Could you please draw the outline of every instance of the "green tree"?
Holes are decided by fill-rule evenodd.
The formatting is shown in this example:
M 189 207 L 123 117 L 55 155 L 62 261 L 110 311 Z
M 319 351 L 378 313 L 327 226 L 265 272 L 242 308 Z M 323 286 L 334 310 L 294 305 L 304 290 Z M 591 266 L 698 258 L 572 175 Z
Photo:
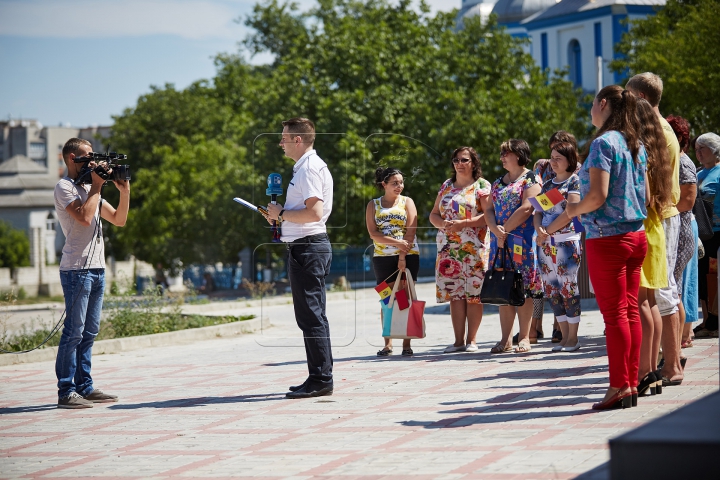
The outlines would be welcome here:
M 140 207 L 130 209 L 126 227 L 116 230 L 117 241 L 127 244 L 135 255 L 154 264 L 161 263 L 170 268 L 174 260 L 180 260 L 185 264 L 196 262 L 237 261 L 237 253 L 246 244 L 242 240 L 248 232 L 261 230 L 268 225 L 260 215 L 239 215 L 240 207 L 231 200 L 236 195 L 248 197 L 246 185 L 256 177 L 245 160 L 246 150 L 227 140 L 206 139 L 201 134 L 190 138 L 178 137 L 175 147 L 165 146 L 156 147 L 152 152 L 160 161 L 157 169 L 139 169 L 136 175 L 132 195 L 144 199 Z
M 689 120 L 695 134 L 720 131 L 720 63 L 717 58 L 717 53 L 720 49 L 720 31 L 717 27 L 717 20 L 720 16 L 720 3 L 716 0 L 668 0 L 664 7 L 655 15 L 632 22 L 632 27 L 617 48 L 626 57 L 612 63 L 610 67 L 619 72 L 628 71 L 630 75 L 650 71 L 661 76 L 665 85 L 660 109 L 666 115 L 673 114 L 682 116 Z
M 30 265 L 30 243 L 26 234 L 22 231 L 14 228 L 6 221 L 0 220 L 0 268 L 14 268 Z
M 240 54 L 221 54 L 216 58 L 217 74 L 211 81 L 202 81 L 179 93 L 169 85 L 140 98 L 138 105 L 117 118 L 112 141 L 119 152 L 124 147 L 137 165 L 129 226 L 118 234 L 140 258 L 191 261 L 232 260 L 241 247 L 258 245 L 268 239 L 267 226 L 230 201 L 233 196 L 240 195 L 263 204 L 266 175 L 279 171 L 287 184 L 293 163 L 277 148 L 282 119 L 304 115 L 314 120 L 319 133 L 315 148 L 328 163 L 335 179 L 335 200 L 330 223 L 333 241 L 361 245 L 368 242 L 364 221 L 364 206 L 374 194 L 373 173 L 377 165 L 395 164 L 411 176 L 405 191 L 417 201 L 423 227 L 439 186 L 450 175 L 450 155 L 456 146 L 471 145 L 480 152 L 486 177 L 492 181 L 499 174 L 499 144 L 510 137 L 527 139 L 537 157 L 547 156 L 547 140 L 554 130 L 565 129 L 583 136 L 587 114 L 581 106 L 580 92 L 560 76 L 543 73 L 523 50 L 524 42 L 507 35 L 493 20 L 483 25 L 478 18 L 466 21 L 464 30 L 456 30 L 455 12 L 431 15 L 424 2 L 418 12 L 410 1 L 368 0 L 320 0 L 316 9 L 302 13 L 294 3 L 272 0 L 257 5 L 245 22 L 256 32 L 244 41 L 245 52 L 272 54 L 271 65 L 249 66 Z

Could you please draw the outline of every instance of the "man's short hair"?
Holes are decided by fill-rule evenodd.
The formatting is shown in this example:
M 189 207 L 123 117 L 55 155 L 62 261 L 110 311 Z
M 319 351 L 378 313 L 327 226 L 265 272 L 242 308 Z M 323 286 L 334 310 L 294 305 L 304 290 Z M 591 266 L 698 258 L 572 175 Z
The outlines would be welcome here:
M 79 148 L 83 145 L 93 146 L 88 140 L 77 138 L 72 138 L 67 141 L 63 147 L 62 152 L 63 159 L 67 162 L 69 154 L 74 154 L 77 156 L 81 153 Z
M 283 127 L 287 127 L 287 132 L 296 136 L 301 136 L 303 143 L 313 144 L 315 139 L 315 125 L 311 120 L 301 117 L 296 117 L 282 122 Z
M 663 90 L 663 83 L 661 78 L 655 74 L 650 72 L 646 72 L 634 76 L 628 81 L 625 88 L 642 94 L 652 107 L 658 107 L 660 103 Z

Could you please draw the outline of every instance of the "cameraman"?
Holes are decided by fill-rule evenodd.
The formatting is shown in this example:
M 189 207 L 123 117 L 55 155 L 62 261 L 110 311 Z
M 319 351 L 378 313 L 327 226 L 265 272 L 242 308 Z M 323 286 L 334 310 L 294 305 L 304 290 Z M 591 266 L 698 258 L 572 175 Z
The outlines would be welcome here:
M 113 181 L 121 194 L 117 210 L 101 199 L 101 190 L 105 180 L 92 171 L 92 185 L 74 185 L 84 163 L 75 163 L 76 158 L 87 157 L 92 151 L 91 143 L 86 140 L 71 137 L 63 147 L 62 153 L 67 169 L 67 176 L 59 180 L 54 189 L 55 208 L 65 239 L 60 266 L 60 276 L 65 300 L 66 316 L 58 350 L 55 369 L 58 380 L 58 408 L 90 408 L 95 403 L 116 402 L 119 398 L 95 388 L 90 374 L 92 345 L 98 333 L 105 286 L 105 258 L 102 228 L 100 217 L 117 226 L 124 226 L 128 216 L 130 186 L 128 181 Z M 93 170 L 98 165 L 94 160 L 86 163 Z

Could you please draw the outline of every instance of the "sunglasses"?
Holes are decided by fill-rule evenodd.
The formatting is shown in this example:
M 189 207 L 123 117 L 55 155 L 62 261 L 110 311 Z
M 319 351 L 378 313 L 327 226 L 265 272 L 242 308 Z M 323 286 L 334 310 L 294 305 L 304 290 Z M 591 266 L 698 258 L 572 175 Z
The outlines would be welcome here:
M 453 158 L 452 161 L 453 164 L 458 164 L 460 163 L 465 164 L 471 162 L 471 159 L 467 158 Z

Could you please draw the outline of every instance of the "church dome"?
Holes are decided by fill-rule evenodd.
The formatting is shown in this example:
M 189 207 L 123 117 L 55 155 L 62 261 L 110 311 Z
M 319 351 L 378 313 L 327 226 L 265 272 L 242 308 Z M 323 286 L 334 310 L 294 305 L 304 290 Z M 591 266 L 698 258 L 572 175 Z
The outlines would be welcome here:
M 497 0 L 463 0 L 462 5 L 457 17 L 457 22 L 459 27 L 462 28 L 463 19 L 475 16 L 480 16 L 483 23 L 485 23 L 489 17 Z
M 518 22 L 536 13 L 555 5 L 560 0 L 498 0 L 491 12 L 498 16 L 497 23 L 505 24 Z

